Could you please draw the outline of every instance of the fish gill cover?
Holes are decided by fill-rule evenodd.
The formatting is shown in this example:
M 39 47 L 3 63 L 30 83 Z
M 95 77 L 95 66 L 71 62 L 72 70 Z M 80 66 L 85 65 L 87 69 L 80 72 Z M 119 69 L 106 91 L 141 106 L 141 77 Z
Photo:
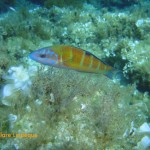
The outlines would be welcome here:
M 149 102 L 150 98 L 149 94 L 150 88 L 150 55 L 149 46 L 150 36 L 149 1 L 125 1 L 121 0 L 117 1 L 80 1 L 78 4 L 77 1 L 47 1 L 37 1 L 36 5 L 28 1 L 21 1 L 17 0 L 15 4 L 7 3 L 8 6 L 7 13 L 1 13 L 0 18 L 0 86 L 1 93 L 0 97 L 0 149 L 38 149 L 42 150 L 55 149 L 128 149 L 147 150 L 150 146 L 150 139 L 149 135 L 150 131 L 150 104 Z M 39 48 L 61 44 L 66 45 L 71 45 L 85 50 L 93 54 L 108 64 L 122 71 L 125 77 L 130 80 L 129 86 L 123 86 L 114 80 L 110 80 L 104 76 L 67 70 L 41 65 L 29 59 L 28 54 Z

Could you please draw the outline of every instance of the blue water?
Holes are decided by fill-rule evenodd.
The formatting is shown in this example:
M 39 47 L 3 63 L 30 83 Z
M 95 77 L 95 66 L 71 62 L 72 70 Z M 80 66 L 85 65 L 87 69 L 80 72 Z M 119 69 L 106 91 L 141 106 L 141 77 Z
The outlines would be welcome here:
M 141 3 L 137 0 L 128 0 L 130 1 L 122 0 L 115 1 L 95 0 L 78 0 L 78 1 L 76 0 L 75 3 L 80 3 L 84 5 L 84 3 L 92 4 L 94 6 L 98 8 L 103 8 L 105 7 L 111 10 L 115 8 L 121 9 L 124 8 L 131 6 L 135 4 L 139 4 Z M 28 0 L 30 1 L 22 0 L 14 0 L 10 1 L 6 0 L 1 0 L 0 3 L 0 12 L 3 13 L 1 12 L 6 12 L 10 10 L 11 9 L 10 7 L 16 8 L 17 7 L 19 6 L 17 5 L 24 5 L 25 2 L 29 2 L 33 4 L 42 6 L 46 7 L 48 7 L 46 6 L 51 7 L 49 6 L 48 5 L 54 6 L 52 5 L 58 5 L 59 7 L 60 1 L 58 0 L 53 1 L 51 0 Z M 65 0 L 67 1 L 62 3 L 64 4 L 62 5 L 61 6 L 65 5 L 63 6 L 74 6 L 74 1 Z

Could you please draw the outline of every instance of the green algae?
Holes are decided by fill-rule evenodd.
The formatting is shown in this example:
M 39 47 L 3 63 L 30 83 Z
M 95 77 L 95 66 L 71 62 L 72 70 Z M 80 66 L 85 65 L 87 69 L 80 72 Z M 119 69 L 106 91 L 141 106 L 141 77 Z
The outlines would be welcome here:
M 39 67 L 37 73 L 32 79 L 30 94 L 28 95 L 23 94 L 22 91 L 16 91 L 9 99 L 13 102 L 12 106 L 7 106 L 6 114 L 0 116 L 3 123 L 1 130 L 4 132 L 19 133 L 30 133 L 37 134 L 38 138 L 23 138 L 1 139 L 5 146 L 12 147 L 15 142 L 21 150 L 25 148 L 38 149 L 127 149 L 132 149 L 136 147 L 142 136 L 137 134 L 134 130 L 130 133 L 132 121 L 136 130 L 144 122 L 149 122 L 149 110 L 150 106 L 148 102 L 150 96 L 146 93 L 139 93 L 136 88 L 135 84 L 141 87 L 145 91 L 149 90 L 150 81 L 149 76 L 149 32 L 149 21 L 145 13 L 138 14 L 135 12 L 128 17 L 128 11 L 121 14 L 117 12 L 112 13 L 108 12 L 100 12 L 90 5 L 86 5 L 82 8 L 75 9 L 54 7 L 50 9 L 45 9 L 39 8 L 31 13 L 21 14 L 16 12 L 5 16 L 0 22 L 0 30 L 2 31 L 0 37 L 1 43 L 0 51 L 1 55 L 0 67 L 1 83 L 5 83 L 2 77 L 6 72 L 10 66 L 23 64 L 29 66 L 22 58 L 27 57 L 28 53 L 36 49 L 50 45 L 60 44 L 67 44 L 76 46 L 82 48 L 91 52 L 116 68 L 122 69 L 124 73 L 130 80 L 134 84 L 126 87 L 122 87 L 101 75 L 84 74 L 69 70 L 64 70 L 53 68 Z M 11 129 L 11 124 L 5 121 L 9 113 L 11 113 L 17 116 L 17 120 L 13 125 Z M 143 23 L 139 25 L 137 22 L 142 18 L 144 19 Z M 21 51 L 26 49 L 26 54 Z M 16 20 L 11 19 L 15 15 Z
M 40 72 L 34 79 L 34 84 L 32 88 L 30 97 L 23 98 L 19 104 L 16 100 L 15 105 L 17 111 L 12 112 L 19 117 L 13 127 L 12 132 L 17 133 L 30 133 L 37 134 L 39 138 L 14 138 L 14 142 L 21 148 L 28 147 L 35 149 L 39 147 L 49 147 L 53 149 L 64 148 L 82 149 L 83 148 L 89 149 L 94 148 L 96 149 L 113 148 L 117 146 L 118 148 L 125 147 L 133 148 L 134 146 L 130 145 L 130 142 L 137 143 L 140 138 L 128 135 L 128 138 L 124 138 L 123 135 L 126 129 L 130 129 L 131 123 L 134 120 L 134 126 L 137 127 L 146 119 L 139 115 L 139 109 L 137 105 L 143 98 L 141 94 L 135 97 L 128 94 L 127 89 L 130 93 L 135 90 L 134 87 L 124 87 L 121 90 L 119 84 L 115 84 L 108 80 L 106 82 L 105 77 L 100 78 L 97 76 L 93 76 L 86 74 L 83 75 L 73 71 L 61 70 L 55 69 L 52 71 Z M 64 82 L 58 82 L 61 77 Z M 52 100 L 50 93 L 52 93 L 54 99 Z M 33 142 L 38 144 L 29 145 Z M 143 104 L 141 110 L 145 109 Z M 78 81 L 74 78 L 78 76 Z M 100 83 L 96 83 L 98 79 Z M 43 85 L 42 87 L 38 85 Z

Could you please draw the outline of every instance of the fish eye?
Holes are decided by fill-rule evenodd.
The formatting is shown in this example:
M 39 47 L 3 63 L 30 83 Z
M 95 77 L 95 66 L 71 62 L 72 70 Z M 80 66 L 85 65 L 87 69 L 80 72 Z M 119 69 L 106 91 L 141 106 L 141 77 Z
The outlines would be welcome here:
M 41 59 L 42 58 L 45 58 L 46 56 L 46 54 L 40 54 Z

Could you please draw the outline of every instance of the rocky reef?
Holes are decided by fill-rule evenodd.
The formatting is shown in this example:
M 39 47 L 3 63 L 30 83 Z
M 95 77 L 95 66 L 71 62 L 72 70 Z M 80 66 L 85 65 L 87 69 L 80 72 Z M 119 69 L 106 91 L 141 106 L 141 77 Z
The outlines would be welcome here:
M 56 4 L 52 4 L 48 7 L 35 6 L 28 1 L 26 5 L 17 7 L 0 16 L 0 82 L 1 86 L 0 115 L 0 146 L 2 150 L 13 149 L 33 149 L 46 150 L 50 149 L 54 150 L 63 149 L 122 149 L 132 149 L 136 150 L 147 149 L 150 147 L 150 118 L 149 114 L 150 106 L 149 100 L 150 86 L 150 56 L 149 47 L 150 36 L 149 1 L 143 1 L 128 1 L 128 9 L 115 9 L 110 11 L 109 6 L 116 6 L 120 2 L 118 6 L 122 8 L 124 1 L 106 1 L 103 8 L 96 7 L 99 2 L 91 3 L 81 3 L 82 5 L 73 8 L 68 4 L 59 6 Z M 115 68 L 121 70 L 129 82 L 127 86 L 122 86 L 117 82 L 109 79 L 102 75 L 85 73 L 44 66 L 33 61 L 28 58 L 30 52 L 42 47 L 50 46 L 57 44 L 61 44 L 72 45 L 87 50 Z

